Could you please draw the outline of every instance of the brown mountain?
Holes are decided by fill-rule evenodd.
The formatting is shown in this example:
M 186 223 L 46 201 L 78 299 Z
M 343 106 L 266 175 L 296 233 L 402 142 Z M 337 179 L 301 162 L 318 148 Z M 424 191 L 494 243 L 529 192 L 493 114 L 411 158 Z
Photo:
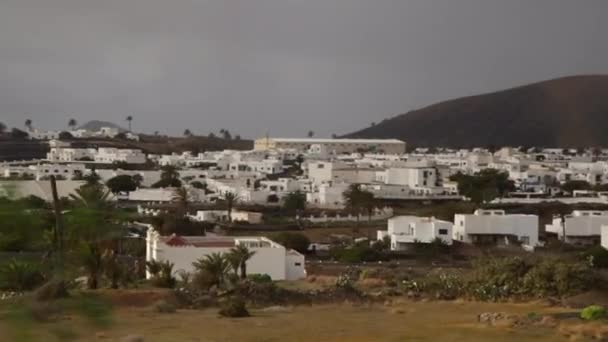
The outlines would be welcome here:
M 456 99 L 436 104 L 388 119 L 376 125 L 348 135 L 352 138 L 395 138 L 404 140 L 411 146 L 475 147 L 480 146 L 533 146 L 558 147 L 608 146 L 608 75 L 591 75 L 560 78 L 492 93 Z

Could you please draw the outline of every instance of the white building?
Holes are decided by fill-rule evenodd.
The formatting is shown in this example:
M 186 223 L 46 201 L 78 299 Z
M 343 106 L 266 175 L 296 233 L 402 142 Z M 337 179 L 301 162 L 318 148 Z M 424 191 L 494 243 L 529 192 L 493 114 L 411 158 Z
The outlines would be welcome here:
M 307 203 L 313 207 L 333 209 L 339 209 L 344 208 L 345 201 L 344 200 L 343 193 L 348 189 L 349 183 L 339 183 L 335 184 L 331 183 L 327 183 L 319 186 L 317 192 L 306 193 L 307 199 Z
M 580 210 L 575 210 L 570 214 L 563 217 L 554 217 L 552 223 L 545 226 L 547 232 L 557 234 L 559 239 L 563 239 L 565 234 L 565 242 L 573 244 L 584 245 L 599 244 L 602 233 L 601 227 L 608 224 L 608 211 Z
M 328 139 L 306 138 L 271 138 L 268 137 L 255 140 L 254 150 L 291 149 L 301 152 L 308 152 L 312 145 L 320 145 L 325 147 L 325 153 L 337 154 L 360 152 L 376 152 L 388 154 L 401 154 L 405 153 L 406 147 L 406 143 L 396 139 Z
M 390 242 L 391 250 L 404 250 L 409 245 L 416 242 L 429 243 L 437 239 L 439 239 L 448 245 L 452 245 L 452 223 L 446 221 L 438 220 L 433 217 L 397 216 L 388 220 L 388 230 L 384 231 L 377 231 L 377 237 L 379 241 L 386 237 L 390 237 Z
M 512 243 L 520 243 L 526 248 L 533 248 L 538 245 L 538 216 L 534 215 L 514 214 L 506 214 L 504 210 L 484 210 L 478 209 L 472 214 L 456 214 L 454 219 L 453 234 L 453 239 L 468 243 L 486 243 L 502 245 L 508 245 Z
M 198 221 L 205 222 L 228 222 L 228 210 L 199 210 L 193 218 Z M 247 222 L 251 224 L 258 224 L 262 223 L 263 213 L 246 211 L 236 210 L 231 211 L 231 218 L 232 222 Z
M 264 237 L 216 237 L 178 236 L 174 235 L 165 237 L 161 236 L 154 229 L 148 229 L 146 243 L 146 260 L 168 261 L 174 264 L 174 269 L 189 272 L 194 272 L 193 262 L 213 253 L 225 254 L 238 245 L 243 245 L 255 253 L 247 262 L 247 274 L 267 274 L 274 280 L 296 280 L 306 277 L 305 262 L 305 256 L 293 250 L 288 250 L 283 246 Z M 148 279 L 151 274 L 147 274 Z
M 146 156 L 141 150 L 135 149 L 128 149 L 106 148 L 99 148 L 96 153 L 94 157 L 95 162 L 100 163 L 107 163 L 124 162 L 130 164 L 142 164 L 146 162 Z
M 29 137 L 29 139 L 36 140 L 49 140 L 58 139 L 61 132 L 62 131 L 54 131 L 40 130 L 33 128 L 34 129 L 29 129 L 26 131 Z

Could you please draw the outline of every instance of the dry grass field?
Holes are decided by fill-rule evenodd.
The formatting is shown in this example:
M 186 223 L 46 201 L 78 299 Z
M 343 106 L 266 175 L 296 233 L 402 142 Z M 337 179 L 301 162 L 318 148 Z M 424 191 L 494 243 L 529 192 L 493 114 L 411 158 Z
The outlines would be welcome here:
M 144 337 L 146 342 L 195 341 L 398 341 L 519 341 L 568 341 L 557 330 L 545 327 L 529 326 L 520 328 L 490 327 L 477 323 L 477 314 L 484 312 L 505 312 L 518 315 L 560 313 L 568 310 L 535 304 L 504 304 L 461 302 L 425 302 L 397 301 L 390 304 L 340 304 L 305 306 L 270 310 L 258 309 L 251 310 L 252 317 L 236 319 L 218 317 L 217 309 L 197 310 L 179 310 L 175 313 L 164 314 L 155 312 L 151 307 L 115 307 L 112 316 L 112 324 L 104 328 L 89 326 L 76 317 L 66 317 L 52 323 L 38 323 L 34 329 L 35 341 L 52 342 L 49 331 L 72 331 L 77 333 L 76 341 L 119 341 L 126 335 L 139 335 Z M 5 322 L 0 321 L 0 341 L 14 341 L 13 336 Z M 70 333 L 64 333 L 65 339 L 69 338 Z

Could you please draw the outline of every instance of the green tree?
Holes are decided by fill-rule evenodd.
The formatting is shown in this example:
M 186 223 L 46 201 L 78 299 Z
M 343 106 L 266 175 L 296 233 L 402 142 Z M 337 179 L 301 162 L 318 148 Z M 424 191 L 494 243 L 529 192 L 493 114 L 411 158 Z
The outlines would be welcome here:
M 138 188 L 139 184 L 132 176 L 128 175 L 119 175 L 110 179 L 106 182 L 106 186 L 109 188 L 112 193 L 127 192 L 134 191 Z
M 485 169 L 473 175 L 467 175 L 460 173 L 453 175 L 450 179 L 458 183 L 458 189 L 460 194 L 469 198 L 475 203 L 481 203 L 490 201 L 495 198 L 505 196 L 507 193 L 515 190 L 514 182 L 509 179 L 508 173 L 493 169 Z
M 47 229 L 49 221 L 45 210 L 31 208 L 26 206 L 24 201 L 14 201 L 6 199 L 0 199 L 0 251 L 11 252 L 20 252 L 41 250 L 48 246 L 49 241 L 45 241 L 44 236 L 48 235 Z
M 155 188 L 174 187 L 179 187 L 183 184 L 180 180 L 180 176 L 177 167 L 170 165 L 161 167 L 161 175 L 159 181 L 151 186 Z
M 568 181 L 561 185 L 562 192 L 563 191 L 571 193 L 576 190 L 591 190 L 592 188 L 591 184 L 585 181 L 579 180 L 570 180 L 572 181 Z
M 33 126 L 32 128 L 32 120 L 30 119 L 26 119 L 24 125 L 28 130 L 32 130 Z
M 2 122 L 0 122 L 0 134 L 6 133 L 5 132 L 7 128 L 7 126 Z
M 289 193 L 285 198 L 283 207 L 285 211 L 291 214 L 297 213 L 306 209 L 306 195 L 299 190 L 294 192 Z

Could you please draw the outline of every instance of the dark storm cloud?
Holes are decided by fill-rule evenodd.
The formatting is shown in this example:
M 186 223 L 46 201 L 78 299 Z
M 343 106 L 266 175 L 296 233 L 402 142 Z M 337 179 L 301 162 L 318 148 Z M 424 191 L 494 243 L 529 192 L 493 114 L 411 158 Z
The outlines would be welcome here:
M 0 121 L 20 127 L 27 116 L 39 127 L 62 128 L 71 116 L 81 121 L 104 119 L 121 123 L 126 115 L 134 115 L 136 131 L 158 130 L 177 134 L 187 128 L 201 134 L 226 128 L 250 137 L 266 134 L 303 136 L 310 128 L 320 135 L 349 132 L 387 117 L 438 101 L 571 74 L 608 73 L 608 45 L 606 41 L 608 2 L 603 0 L 574 1 L 560 0 L 217 0 L 0 0 Z

